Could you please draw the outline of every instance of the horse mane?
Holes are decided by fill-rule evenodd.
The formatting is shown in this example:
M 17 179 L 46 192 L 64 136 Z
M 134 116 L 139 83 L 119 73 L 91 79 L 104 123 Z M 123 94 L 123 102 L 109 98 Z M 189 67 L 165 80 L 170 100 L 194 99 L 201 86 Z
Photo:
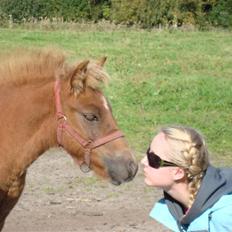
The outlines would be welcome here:
M 50 48 L 45 48 L 41 49 L 19 49 L 14 51 L 7 54 L 2 54 L 0 57 L 0 85 L 6 83 L 10 83 L 14 85 L 20 85 L 28 82 L 33 79 L 40 80 L 48 80 L 56 78 L 68 78 L 70 71 L 74 69 L 75 65 L 70 64 L 67 62 L 66 55 L 64 52 L 58 49 Z M 101 87 L 102 83 L 106 83 L 108 79 L 107 73 L 98 65 L 94 62 L 90 61 L 88 65 L 87 70 L 88 77 L 86 80 L 86 86 L 90 87 L 94 89 L 98 89 Z

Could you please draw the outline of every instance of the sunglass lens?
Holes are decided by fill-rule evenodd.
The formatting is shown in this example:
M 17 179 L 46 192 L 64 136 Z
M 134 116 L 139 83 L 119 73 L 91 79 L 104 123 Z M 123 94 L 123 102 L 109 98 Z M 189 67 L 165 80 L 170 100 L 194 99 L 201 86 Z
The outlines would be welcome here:
M 147 151 L 147 157 L 149 166 L 150 166 L 157 169 L 160 167 L 161 161 L 160 157 L 155 154 L 152 152 L 151 153 L 149 148 Z

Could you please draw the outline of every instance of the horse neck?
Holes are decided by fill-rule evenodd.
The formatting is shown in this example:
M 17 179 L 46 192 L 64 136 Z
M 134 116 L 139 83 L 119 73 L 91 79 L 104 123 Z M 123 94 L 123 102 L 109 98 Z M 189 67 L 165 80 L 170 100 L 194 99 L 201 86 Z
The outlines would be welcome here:
M 56 126 L 54 94 L 53 91 L 54 81 L 48 81 L 43 83 L 39 82 L 32 83 L 19 86 L 13 86 L 10 91 L 8 90 L 3 91 L 4 96 L 3 100 L 0 100 L 0 106 L 5 114 L 1 114 L 0 120 L 5 122 L 3 127 L 1 127 L 0 134 L 1 138 L 4 137 L 3 141 L 1 141 L 0 161 L 6 156 L 11 167 L 14 167 L 14 172 L 24 172 L 29 165 L 48 149 L 56 144 Z

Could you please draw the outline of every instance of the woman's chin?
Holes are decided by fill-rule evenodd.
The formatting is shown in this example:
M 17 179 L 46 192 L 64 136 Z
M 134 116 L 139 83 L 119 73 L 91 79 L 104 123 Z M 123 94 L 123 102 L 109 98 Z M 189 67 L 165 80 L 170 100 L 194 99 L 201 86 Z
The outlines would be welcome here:
M 149 186 L 153 186 L 152 182 L 146 177 L 144 179 L 145 184 Z

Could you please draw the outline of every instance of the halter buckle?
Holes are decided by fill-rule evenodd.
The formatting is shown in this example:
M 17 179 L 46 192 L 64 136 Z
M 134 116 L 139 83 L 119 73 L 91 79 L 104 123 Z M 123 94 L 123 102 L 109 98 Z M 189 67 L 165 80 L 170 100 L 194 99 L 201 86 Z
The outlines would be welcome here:
M 61 113 L 57 113 L 57 119 L 58 121 L 62 120 L 67 121 L 67 117 L 63 114 Z

